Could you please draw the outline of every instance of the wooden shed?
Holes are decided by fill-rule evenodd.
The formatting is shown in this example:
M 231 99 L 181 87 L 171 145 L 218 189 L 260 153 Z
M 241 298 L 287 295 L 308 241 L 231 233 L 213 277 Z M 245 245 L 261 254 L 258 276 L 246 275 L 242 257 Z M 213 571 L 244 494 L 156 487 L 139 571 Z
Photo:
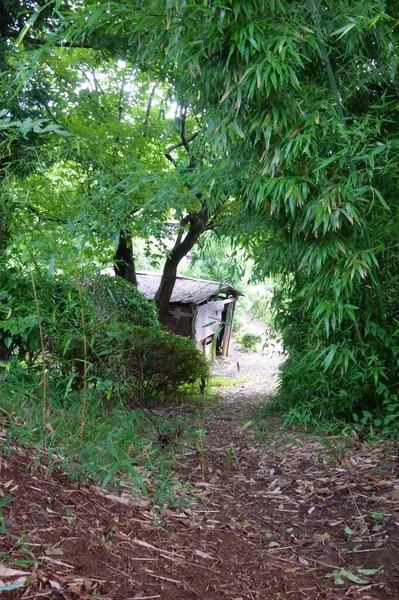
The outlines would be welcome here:
M 173 291 L 169 307 L 169 319 L 166 327 L 173 333 L 189 337 L 194 340 L 198 348 L 202 350 L 208 358 L 217 353 L 223 356 L 228 355 L 236 302 L 238 297 L 244 295 L 229 285 L 214 281 L 178 276 Z M 153 300 L 160 283 L 161 273 L 137 272 L 138 288 L 147 299 Z

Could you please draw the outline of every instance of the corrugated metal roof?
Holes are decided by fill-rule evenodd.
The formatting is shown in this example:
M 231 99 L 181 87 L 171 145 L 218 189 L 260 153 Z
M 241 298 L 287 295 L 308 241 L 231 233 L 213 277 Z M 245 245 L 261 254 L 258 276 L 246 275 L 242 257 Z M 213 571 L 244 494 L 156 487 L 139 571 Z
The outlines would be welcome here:
M 222 284 L 219 282 L 179 276 L 177 276 L 170 303 L 199 304 L 211 297 L 215 296 L 219 293 L 226 293 L 232 296 L 242 296 L 243 294 L 228 284 Z M 138 289 L 149 300 L 153 299 L 159 286 L 161 278 L 161 273 L 141 272 L 137 272 Z

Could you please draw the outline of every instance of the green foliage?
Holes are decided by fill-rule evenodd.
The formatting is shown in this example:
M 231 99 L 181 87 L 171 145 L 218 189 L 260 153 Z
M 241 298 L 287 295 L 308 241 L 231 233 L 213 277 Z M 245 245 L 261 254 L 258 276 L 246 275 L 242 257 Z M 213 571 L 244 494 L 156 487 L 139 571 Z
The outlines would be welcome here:
M 136 287 L 120 277 L 112 277 L 105 275 L 98 275 L 83 282 L 83 287 L 85 292 L 95 306 L 96 316 L 99 322 L 108 326 L 116 320 L 122 323 L 127 323 L 133 325 L 141 325 L 145 327 L 154 326 L 157 322 L 156 309 L 153 303 L 146 300 Z
M 280 407 L 307 404 L 310 414 L 351 417 L 353 408 L 386 413 L 386 402 L 394 402 L 399 382 L 397 338 L 397 209 L 397 98 L 395 81 L 398 52 L 397 30 L 391 24 L 396 17 L 392 7 L 378 0 L 349 6 L 336 0 L 326 8 L 316 1 L 300 2 L 260 3 L 249 1 L 201 5 L 171 4 L 168 11 L 169 25 L 166 33 L 156 15 L 161 3 L 153 1 L 151 16 L 145 8 L 136 31 L 151 24 L 152 35 L 140 49 L 142 65 L 155 53 L 157 61 L 172 62 L 179 93 L 208 116 L 205 137 L 223 151 L 223 171 L 230 174 L 228 182 L 216 168 L 213 173 L 220 194 L 223 187 L 242 202 L 239 220 L 235 212 L 229 230 L 252 253 L 258 275 L 281 275 L 281 285 L 275 296 L 278 324 L 292 361 L 283 369 L 280 391 Z M 128 5 L 115 8 L 120 19 L 111 29 L 114 34 L 127 25 Z M 308 393 L 297 378 L 297 365 L 302 365 Z M 162 35 L 162 53 L 155 51 Z M 297 381 L 294 392 L 289 386 Z
M 272 290 L 267 289 L 265 285 L 251 285 L 246 290 L 246 295 L 248 296 L 250 303 L 250 309 L 254 316 L 270 327 L 274 325 L 271 307 L 272 296 L 273 296 Z
M 113 278 L 106 276 L 93 276 L 93 278 L 82 281 L 61 277 L 36 277 L 36 285 L 42 322 L 45 330 L 48 348 L 54 359 L 62 363 L 64 369 L 71 358 L 81 359 L 83 334 L 89 339 L 91 352 L 98 357 L 103 352 L 108 340 L 115 344 L 120 333 L 126 325 L 140 324 L 150 326 L 157 323 L 155 307 L 142 296 L 136 288 L 121 278 Z M 4 354 L 7 359 L 14 353 L 22 360 L 31 362 L 39 352 L 39 336 L 36 310 L 30 277 L 21 276 L 16 270 L 9 269 L 1 271 L 2 285 L 0 310 L 2 317 L 0 324 Z M 82 310 L 85 316 L 86 331 L 82 331 Z
M 370 374 L 366 364 L 359 362 L 358 368 L 346 372 L 344 376 L 334 378 L 322 368 L 311 348 L 307 353 L 293 352 L 281 367 L 280 386 L 275 395 L 264 409 L 270 414 L 276 411 L 285 413 L 284 426 L 298 426 L 305 429 L 314 428 L 321 430 L 353 435 L 353 431 L 371 438 L 382 437 L 398 437 L 399 405 L 396 395 L 390 393 L 380 402 L 378 397 L 370 396 Z M 369 410 L 365 410 L 364 406 L 369 406 Z M 351 425 L 344 425 L 350 421 Z
M 55 341 L 53 355 L 58 360 L 62 373 L 71 375 L 70 385 L 83 385 L 83 334 L 88 342 L 87 375 L 90 383 L 108 399 L 118 396 L 132 406 L 163 398 L 175 399 L 182 385 L 200 383 L 209 376 L 209 364 L 190 339 L 174 335 L 162 329 L 157 321 L 155 305 L 149 302 L 129 283 L 122 279 L 103 276 L 84 283 L 85 317 L 86 329 L 83 333 L 81 327 L 73 328 L 70 314 L 65 312 L 66 318 L 62 320 L 63 330 L 58 326 L 54 336 Z M 76 311 L 81 309 L 75 305 Z
M 84 359 L 84 338 L 88 347 L 88 354 L 86 358 L 88 376 L 93 385 L 102 378 L 113 380 L 110 362 L 111 357 L 123 362 L 124 356 L 120 350 L 132 334 L 131 330 L 134 325 L 154 326 L 157 322 L 155 307 L 143 297 L 133 285 L 119 277 L 95 276 L 93 278 L 75 282 L 68 296 L 63 288 L 60 294 L 53 294 L 54 312 L 53 326 L 49 333 L 49 350 L 63 373 L 75 379 L 74 385 L 82 385 Z M 84 320 L 84 328 L 82 322 L 82 316 Z
M 28 361 L 39 353 L 39 333 L 32 287 L 29 279 L 20 277 L 17 269 L 0 269 L 0 353 L 0 358 L 3 363 L 9 359 L 14 352 L 21 358 Z
M 10 39 L 2 49 L 2 90 L 12 83 L 9 123 L 21 123 L 23 130 L 5 142 L 1 165 L 3 201 L 0 207 L 0 249 L 7 254 L 6 268 L 28 261 L 41 267 L 71 243 L 85 264 L 110 260 L 121 230 L 129 229 L 148 241 L 157 238 L 157 253 L 166 254 L 162 238 L 182 235 L 192 223 L 219 230 L 253 259 L 256 277 L 278 276 L 279 285 L 274 294 L 275 320 L 290 359 L 283 368 L 276 406 L 315 418 L 350 418 L 357 413 L 359 423 L 382 420 L 380 427 L 396 427 L 399 380 L 398 255 L 398 122 L 397 67 L 399 52 L 396 3 L 379 0 L 350 3 L 333 0 L 326 6 L 317 0 L 264 2 L 230 0 L 200 3 L 128 2 L 84 2 L 61 8 L 53 14 L 59 35 L 48 36 L 49 6 L 34 25 L 44 46 L 29 54 L 24 50 L 32 31 L 24 30 L 24 44 L 14 45 L 12 32 L 24 28 L 14 10 L 4 28 Z M 29 322 L 14 323 L 25 344 L 34 330 Z M 229 274 L 209 263 L 207 269 L 217 280 Z M 29 117 L 39 123 L 40 136 L 24 126 Z M 7 349 L 11 332 L 5 329 L 4 343 Z M 158 86 L 152 98 L 153 80 Z
M 169 399 L 177 399 L 180 388 L 188 383 L 204 385 L 209 376 L 209 365 L 203 354 L 198 350 L 190 339 L 175 335 L 157 327 L 132 327 L 132 339 L 127 341 L 125 348 L 125 381 L 131 382 L 134 396 L 140 401 L 147 401 L 162 397 Z
M 13 452 L 15 439 L 28 446 L 42 448 L 40 454 L 51 469 L 64 471 L 73 480 L 100 486 L 104 485 L 118 495 L 121 481 L 130 484 L 130 490 L 157 507 L 162 507 L 166 504 L 181 506 L 187 501 L 187 490 L 182 490 L 181 485 L 174 477 L 174 454 L 161 451 L 158 444 L 159 431 L 166 435 L 174 432 L 181 425 L 175 417 L 153 417 L 138 409 L 133 410 L 118 404 L 111 409 L 99 402 L 96 394 L 89 394 L 83 436 L 80 432 L 80 410 L 82 398 L 80 392 L 70 392 L 69 403 L 65 403 L 63 386 L 53 378 L 50 383 L 50 403 L 47 418 L 47 427 L 43 429 L 41 425 L 40 384 L 40 375 L 29 373 L 15 365 L 0 383 L 0 401 L 3 417 L 7 415 L 7 438 L 2 445 L 1 453 Z
M 262 341 L 262 337 L 253 333 L 247 332 L 241 336 L 240 340 L 243 347 L 248 350 L 256 350 L 257 344 L 258 344 Z
M 209 233 L 202 238 L 197 247 L 191 253 L 191 264 L 184 274 L 191 277 L 213 280 L 232 285 L 241 289 L 245 275 L 245 264 L 243 254 L 234 250 L 228 240 L 223 238 L 218 238 L 213 234 Z
M 363 401 L 363 395 L 367 390 L 367 384 L 362 386 L 358 378 L 358 373 L 347 374 L 344 388 L 340 379 L 330 377 L 315 361 L 314 352 L 310 349 L 306 355 L 300 352 L 293 352 L 281 367 L 281 377 L 284 382 L 280 387 L 277 394 L 271 401 L 270 410 L 284 410 L 287 414 L 284 425 L 299 425 L 306 428 L 331 421 L 332 428 L 337 419 L 345 420 L 348 416 L 348 411 L 352 410 Z
M 200 383 L 209 377 L 209 367 L 205 358 L 196 348 L 191 340 L 174 335 L 162 329 L 158 323 L 154 304 L 147 301 L 137 289 L 122 278 L 103 276 L 94 276 L 82 281 L 51 277 L 37 279 L 36 286 L 40 304 L 40 316 L 44 332 L 48 361 L 62 377 L 67 378 L 67 392 L 82 387 L 85 372 L 91 387 L 108 399 L 118 396 L 133 405 L 151 400 L 176 397 L 181 386 L 188 383 Z M 17 357 L 33 367 L 39 358 L 40 348 L 38 322 L 32 289 L 29 279 L 15 276 L 9 282 L 9 290 L 3 292 L 3 301 L 1 308 L 4 319 L 0 323 L 3 329 L 5 358 Z M 84 355 L 85 342 L 88 350 Z

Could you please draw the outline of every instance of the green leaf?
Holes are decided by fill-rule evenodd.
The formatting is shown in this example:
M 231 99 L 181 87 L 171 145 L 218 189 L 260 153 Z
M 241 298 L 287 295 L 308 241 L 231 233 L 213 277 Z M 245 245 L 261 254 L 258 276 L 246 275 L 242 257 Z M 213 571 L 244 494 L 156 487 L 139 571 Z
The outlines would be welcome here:
M 344 36 L 352 29 L 356 26 L 356 25 L 357 24 L 352 22 L 347 24 L 333 32 L 332 35 L 339 35 L 338 39 L 342 38 Z
M 327 371 L 331 364 L 336 354 L 338 347 L 337 345 L 332 345 L 324 361 L 324 367 L 325 371 Z
M 387 211 L 391 212 L 391 210 L 380 192 L 380 191 L 375 188 L 372 188 L 373 193 L 377 196 L 381 203 Z
M 368 581 L 360 578 L 358 576 L 343 568 L 339 569 L 338 568 L 323 577 L 333 579 L 335 584 L 340 585 L 344 584 L 344 577 L 350 581 L 359 585 L 364 585 L 368 583 Z
M 345 577 L 350 581 L 357 584 L 362 585 L 369 583 L 367 582 L 369 581 L 360 578 L 351 572 L 344 569 L 341 569 L 341 575 Z
M 358 573 L 365 575 L 374 575 L 384 568 L 384 565 L 374 569 L 366 569 L 358 567 L 357 569 Z
M 338 585 L 342 585 L 345 583 L 343 577 L 342 579 L 342 574 L 341 570 L 336 570 L 326 575 L 324 575 L 324 578 L 333 579 L 335 584 Z
M 54 271 L 55 261 L 56 263 L 56 258 L 57 257 L 53 256 L 50 261 L 50 262 L 47 274 L 49 276 L 53 275 Z

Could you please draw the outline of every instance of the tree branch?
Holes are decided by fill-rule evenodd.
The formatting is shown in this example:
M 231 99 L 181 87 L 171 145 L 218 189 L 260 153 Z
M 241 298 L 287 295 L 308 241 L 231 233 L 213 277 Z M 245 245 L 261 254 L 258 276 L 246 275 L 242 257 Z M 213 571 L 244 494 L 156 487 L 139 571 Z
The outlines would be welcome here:
M 177 143 L 170 146 L 166 149 L 165 156 L 166 156 L 176 149 L 192 142 L 199 134 L 199 132 L 197 132 L 193 134 L 188 138 L 186 138 L 185 142 L 183 141 Z
M 122 120 L 124 106 L 123 101 L 124 89 L 125 81 L 125 77 L 126 69 L 123 75 L 119 97 L 118 117 L 118 121 L 121 122 L 121 118 Z
M 152 89 L 148 103 L 145 119 L 143 123 L 144 126 L 148 126 L 149 122 L 150 112 L 151 112 L 152 104 L 155 94 L 157 86 L 155 83 Z M 148 133 L 144 131 L 143 136 L 144 136 Z
M 170 153 L 166 152 L 165 155 L 166 158 L 176 167 L 177 167 L 177 162 L 175 161 Z
M 68 219 L 64 219 L 59 217 L 56 217 L 46 216 L 34 207 L 32 205 L 28 205 L 27 208 L 28 210 L 40 219 L 42 219 L 49 222 L 53 222 L 63 224 L 65 225 L 68 224 Z
M 94 68 L 92 68 L 88 70 L 91 74 L 92 75 L 95 87 L 95 91 L 98 92 L 98 89 L 104 96 L 104 91 L 101 85 L 96 76 L 96 73 Z

